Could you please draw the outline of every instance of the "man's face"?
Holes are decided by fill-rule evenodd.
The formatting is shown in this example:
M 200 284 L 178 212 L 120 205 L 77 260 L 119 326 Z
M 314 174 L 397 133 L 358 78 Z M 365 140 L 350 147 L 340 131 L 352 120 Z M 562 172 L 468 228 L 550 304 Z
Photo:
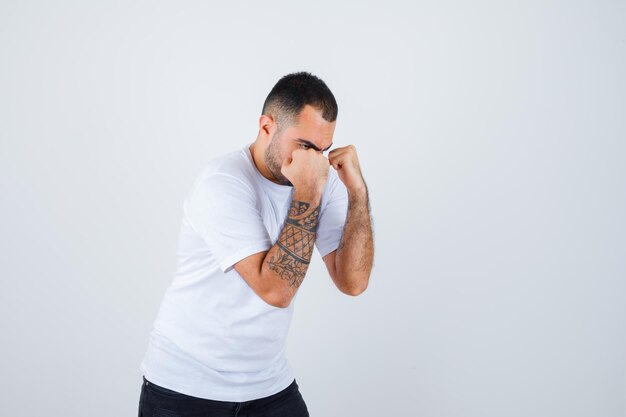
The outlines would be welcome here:
M 322 112 L 309 105 L 305 105 L 292 125 L 285 127 L 271 138 L 270 143 L 266 149 L 265 154 L 265 164 L 276 180 L 282 185 L 294 186 L 281 172 L 281 168 L 284 161 L 291 157 L 292 152 L 297 149 L 307 149 L 312 148 L 319 152 L 326 152 L 332 145 L 332 141 L 336 122 L 329 122 L 323 119 Z

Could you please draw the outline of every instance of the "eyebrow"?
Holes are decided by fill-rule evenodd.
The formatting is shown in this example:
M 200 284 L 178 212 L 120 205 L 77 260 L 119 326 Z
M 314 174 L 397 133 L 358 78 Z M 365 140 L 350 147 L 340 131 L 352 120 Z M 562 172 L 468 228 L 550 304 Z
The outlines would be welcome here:
M 299 141 L 304 143 L 311 147 L 317 151 L 319 151 L 322 149 L 319 148 L 313 143 L 305 139 L 298 138 Z M 328 151 L 326 150 L 330 149 L 333 145 L 332 141 L 331 143 L 326 149 L 322 150 L 323 152 Z

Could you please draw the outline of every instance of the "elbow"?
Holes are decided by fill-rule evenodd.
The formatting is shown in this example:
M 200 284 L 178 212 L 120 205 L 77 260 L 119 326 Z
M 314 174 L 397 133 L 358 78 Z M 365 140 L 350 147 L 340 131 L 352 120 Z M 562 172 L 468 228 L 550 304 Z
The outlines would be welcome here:
M 344 294 L 349 295 L 355 297 L 363 293 L 367 287 L 365 285 L 364 287 L 351 289 L 342 291 Z
M 344 294 L 349 295 L 355 297 L 361 294 L 366 290 L 368 285 L 368 281 L 367 280 L 362 284 L 358 285 L 354 285 L 340 289 Z
M 291 300 L 281 300 L 277 302 L 272 304 L 273 306 L 277 308 L 284 309 L 290 306 L 291 302 Z
M 264 301 L 268 304 L 274 307 L 283 309 L 288 307 L 291 303 L 292 298 L 284 294 L 272 293 L 273 294 L 268 294 L 263 297 Z

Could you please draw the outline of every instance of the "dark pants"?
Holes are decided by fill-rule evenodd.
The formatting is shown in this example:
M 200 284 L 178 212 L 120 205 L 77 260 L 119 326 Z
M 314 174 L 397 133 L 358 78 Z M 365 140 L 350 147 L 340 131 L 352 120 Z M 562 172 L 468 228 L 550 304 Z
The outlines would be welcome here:
M 144 375 L 139 402 L 139 417 L 231 417 L 235 416 L 242 417 L 308 417 L 309 415 L 306 405 L 302 397 L 295 379 L 287 388 L 271 396 L 244 402 L 232 402 L 212 400 L 190 396 L 158 386 L 147 380 Z

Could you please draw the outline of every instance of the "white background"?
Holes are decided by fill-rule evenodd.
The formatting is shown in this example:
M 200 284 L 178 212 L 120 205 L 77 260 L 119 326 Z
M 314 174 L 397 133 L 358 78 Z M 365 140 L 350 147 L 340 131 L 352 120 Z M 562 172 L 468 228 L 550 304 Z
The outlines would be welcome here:
M 287 73 L 306 69 L 325 80 L 340 103 L 334 146 L 355 145 L 370 192 L 375 231 L 375 262 L 368 291 L 355 299 L 340 293 L 333 285 L 317 253 L 298 297 L 287 353 L 312 416 L 535 417 L 626 416 L 626 3 L 619 1 L 240 2 L 0 1 L 0 263 L 0 400 L 3 416 L 136 416 L 141 382 L 139 367 L 161 299 L 172 278 L 184 196 L 206 161 L 255 140 L 262 103 L 275 81 Z

